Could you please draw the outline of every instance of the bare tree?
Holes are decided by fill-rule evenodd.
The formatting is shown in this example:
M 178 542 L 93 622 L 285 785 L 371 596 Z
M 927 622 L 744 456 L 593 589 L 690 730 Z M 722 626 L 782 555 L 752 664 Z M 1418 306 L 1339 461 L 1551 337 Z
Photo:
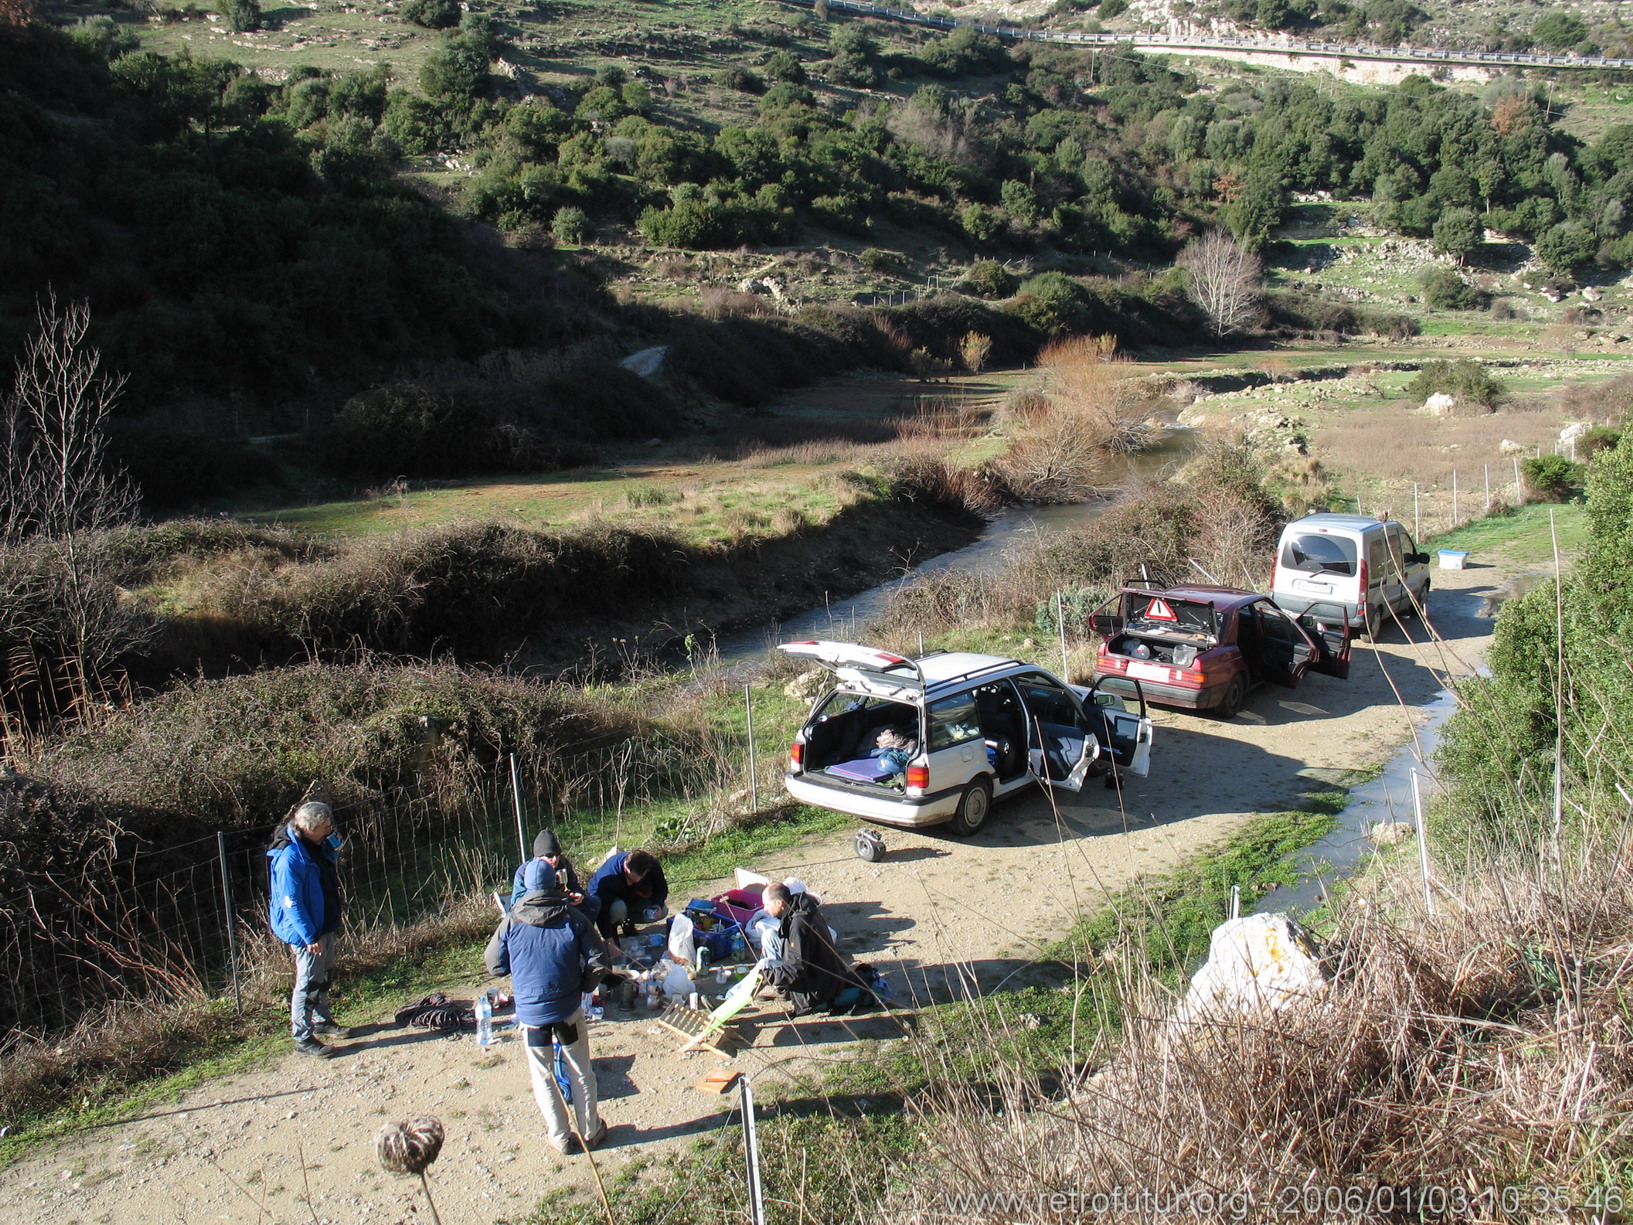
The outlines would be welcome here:
M 60 306 L 53 295 L 38 308 L 38 329 L 19 358 L 12 390 L 0 404 L 0 583 L 13 596 L 0 616 L 0 635 L 9 653 L 25 644 L 32 655 L 42 639 L 56 639 L 62 677 L 82 704 L 99 694 L 106 665 L 142 640 L 142 623 L 121 605 L 118 591 L 89 541 L 95 534 L 131 521 L 137 506 L 137 490 L 125 474 L 108 467 L 106 424 L 125 382 L 102 373 L 99 352 L 88 344 L 89 308 L 84 302 Z
M 1263 317 L 1261 290 L 1263 267 L 1259 257 L 1243 249 L 1225 230 L 1213 229 L 1191 243 L 1180 253 L 1176 263 L 1187 272 L 1187 292 L 1208 317 L 1218 338 L 1256 326 Z

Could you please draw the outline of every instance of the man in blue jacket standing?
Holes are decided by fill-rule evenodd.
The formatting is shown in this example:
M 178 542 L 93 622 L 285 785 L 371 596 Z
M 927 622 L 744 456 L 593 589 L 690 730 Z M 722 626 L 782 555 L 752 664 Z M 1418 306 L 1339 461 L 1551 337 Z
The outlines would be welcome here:
M 332 811 L 327 803 L 304 802 L 289 821 L 276 830 L 268 856 L 271 861 L 270 920 L 274 933 L 292 948 L 296 978 L 291 997 L 291 1029 L 296 1052 L 319 1057 L 331 1057 L 335 1048 L 318 1041 L 317 1034 L 348 1038 L 351 1030 L 333 1021 L 328 988 L 342 912 Z
M 551 1067 L 553 1039 L 562 1048 L 579 1137 L 586 1150 L 596 1147 L 607 1131 L 597 1112 L 597 1088 L 581 1004 L 582 995 L 593 990 L 607 973 L 606 946 L 590 922 L 569 901 L 553 868 L 540 858 L 526 864 L 523 896 L 499 925 L 487 947 L 485 961 L 490 975 L 511 974 L 518 1023 L 522 1029 L 534 1096 L 547 1125 L 549 1141 L 558 1152 L 568 1153 L 572 1140 L 571 1122 Z

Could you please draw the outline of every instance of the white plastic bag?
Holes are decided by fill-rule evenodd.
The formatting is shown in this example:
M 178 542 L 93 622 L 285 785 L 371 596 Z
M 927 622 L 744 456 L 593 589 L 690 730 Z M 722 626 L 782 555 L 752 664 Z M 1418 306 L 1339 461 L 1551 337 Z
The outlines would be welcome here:
M 668 940 L 668 953 L 671 960 L 683 965 L 691 965 L 695 954 L 694 923 L 688 916 L 682 914 L 675 917 L 671 923 Z
M 686 967 L 665 959 L 658 962 L 653 968 L 650 979 L 659 983 L 664 993 L 673 996 L 685 996 L 691 993 L 695 988 L 691 975 Z

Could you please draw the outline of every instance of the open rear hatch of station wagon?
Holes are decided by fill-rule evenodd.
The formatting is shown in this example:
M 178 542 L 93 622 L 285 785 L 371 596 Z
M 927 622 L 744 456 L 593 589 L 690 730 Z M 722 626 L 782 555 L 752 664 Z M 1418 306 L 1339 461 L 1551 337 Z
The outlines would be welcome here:
M 810 659 L 832 672 L 837 680 L 848 689 L 882 698 L 914 703 L 923 696 L 926 685 L 923 673 L 914 661 L 892 653 L 858 644 L 821 640 L 782 643 L 776 648 L 790 656 Z

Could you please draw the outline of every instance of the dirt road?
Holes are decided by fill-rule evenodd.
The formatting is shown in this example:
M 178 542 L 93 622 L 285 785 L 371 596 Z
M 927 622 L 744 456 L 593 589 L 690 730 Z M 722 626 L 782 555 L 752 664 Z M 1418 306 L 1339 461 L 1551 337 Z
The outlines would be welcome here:
M 871 865 L 852 856 L 850 833 L 815 840 L 756 868 L 777 876 L 797 874 L 822 896 L 848 950 L 890 972 L 900 994 L 948 998 L 972 980 L 989 989 L 1026 963 L 1030 949 L 1061 934 L 1071 914 L 1141 874 L 1168 869 L 1257 812 L 1285 810 L 1311 785 L 1379 764 L 1409 736 L 1415 708 L 1439 691 L 1441 672 L 1466 673 L 1482 660 L 1491 631 L 1486 602 L 1513 575 L 1500 556 L 1468 571 L 1436 571 L 1431 613 L 1445 645 L 1415 646 L 1396 629 L 1358 648 L 1351 680 L 1315 677 L 1295 691 L 1261 688 L 1234 721 L 1162 713 L 1149 780 L 1131 780 L 1122 806 L 1096 783 L 1056 814 L 1032 794 L 999 807 L 983 833 L 970 840 L 887 831 L 888 857 Z M 261 1071 L 210 1084 L 138 1119 L 47 1148 L 0 1174 L 0 1223 L 203 1225 L 207 1222 L 315 1222 L 362 1225 L 429 1220 L 417 1183 L 378 1172 L 371 1143 L 381 1122 L 431 1114 L 445 1121 L 450 1137 L 432 1176 L 445 1225 L 475 1225 L 522 1216 L 553 1189 L 589 1185 L 584 1157 L 559 1159 L 546 1144 L 515 1043 L 484 1051 L 471 1039 L 395 1030 L 386 1019 L 326 1063 L 292 1055 Z M 727 1101 L 691 1088 L 719 1061 L 710 1055 L 681 1056 L 647 1013 L 611 1010 L 591 1031 L 609 1136 L 597 1156 L 604 1173 L 672 1150 L 721 1124 Z M 852 1036 L 888 1038 L 898 1031 L 890 1018 L 790 1024 L 767 1004 L 733 1066 L 768 1084 L 855 1054 Z M 448 988 L 468 996 L 474 978 Z

